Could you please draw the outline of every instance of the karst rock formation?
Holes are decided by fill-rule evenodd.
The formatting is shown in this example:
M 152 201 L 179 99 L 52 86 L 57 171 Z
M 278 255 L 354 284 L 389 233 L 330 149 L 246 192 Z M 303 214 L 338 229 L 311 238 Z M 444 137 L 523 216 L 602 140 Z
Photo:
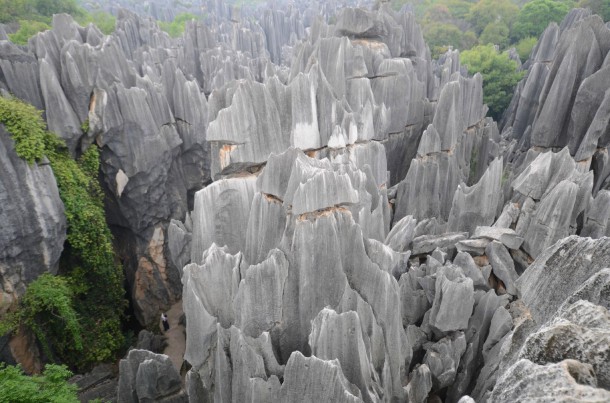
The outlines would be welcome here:
M 610 400 L 610 145 L 610 27 L 587 10 L 573 9 L 561 24 L 550 24 L 522 68 L 527 71 L 500 123 L 486 117 L 481 75 L 469 76 L 455 49 L 433 61 L 412 13 L 393 11 L 388 3 L 347 5 L 340 1 L 279 3 L 242 12 L 219 1 L 208 1 L 206 22 L 188 22 L 183 36 L 173 40 L 150 19 L 120 8 L 115 32 L 106 37 L 93 24 L 82 28 L 67 15 L 55 15 L 52 30 L 36 35 L 25 48 L 0 40 L 0 89 L 43 109 L 48 128 L 65 140 L 73 156 L 92 146 L 100 147 L 100 179 L 105 192 L 107 218 L 125 268 L 134 314 L 141 325 L 155 324 L 159 313 L 181 299 L 186 318 L 186 359 L 189 369 L 183 383 L 166 356 L 133 349 L 120 365 L 118 401 L 263 402 L 484 402 Z M 29 165 L 17 157 L 9 133 L 0 128 L 0 288 L 3 302 L 15 300 L 42 271 L 55 272 L 66 234 L 66 221 L 51 168 L 43 162 Z M 156 18 L 170 19 L 164 9 L 153 9 Z

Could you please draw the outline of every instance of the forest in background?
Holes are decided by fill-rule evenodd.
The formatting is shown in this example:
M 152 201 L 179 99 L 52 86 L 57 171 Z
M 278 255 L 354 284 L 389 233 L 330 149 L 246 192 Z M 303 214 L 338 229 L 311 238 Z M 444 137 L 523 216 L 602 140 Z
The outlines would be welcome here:
M 535 0 L 531 1 L 515 0 L 482 0 L 478 1 L 460 0 L 391 0 L 395 10 L 405 6 L 413 11 L 422 27 L 426 42 L 430 47 L 433 58 L 445 52 L 449 46 L 461 50 L 466 50 L 478 45 L 496 44 L 501 50 L 515 47 L 523 63 L 526 60 L 538 37 L 551 22 L 559 23 L 572 7 L 591 8 L 593 13 L 600 15 L 607 22 L 610 18 L 610 0 Z
M 496 44 L 501 51 L 515 46 L 522 62 L 526 60 L 538 37 L 550 22 L 560 22 L 570 9 L 577 7 L 589 8 L 606 21 L 610 20 L 610 1 L 606 0 L 470 0 L 391 0 L 392 7 L 398 10 L 405 7 L 414 13 L 423 30 L 426 42 L 430 47 L 433 58 L 437 58 L 449 48 L 467 50 L 479 45 Z M 82 24 L 93 22 L 106 34 L 113 32 L 115 20 L 113 16 L 99 7 L 95 10 L 95 2 L 80 2 L 76 0 L 0 0 L 0 23 L 19 25 L 19 30 L 11 35 L 11 41 L 24 45 L 32 35 L 48 28 L 53 14 L 64 12 L 73 15 Z M 181 35 L 186 21 L 199 16 L 183 13 L 177 15 L 173 21 L 160 22 L 160 27 L 175 37 Z M 234 0 L 229 2 L 237 6 L 254 7 L 263 0 Z
M 610 1 L 606 0 L 458 0 L 391 0 L 392 7 L 397 10 L 404 8 L 414 13 L 423 31 L 424 38 L 430 49 L 432 58 L 437 59 L 450 49 L 455 49 L 461 52 L 461 63 L 468 68 L 470 74 L 481 73 L 483 77 L 484 102 L 489 106 L 489 116 L 499 121 L 504 111 L 508 106 L 516 85 L 523 75 L 519 68 L 527 59 L 542 32 L 552 22 L 559 23 L 572 8 L 578 7 L 589 8 L 606 21 L 610 20 Z M 173 37 L 178 37 L 182 35 L 186 21 L 203 17 L 181 12 L 172 22 L 159 21 L 159 26 Z M 255 7 L 261 0 L 232 0 L 235 6 Z M 516 49 L 512 55 L 507 52 L 512 48 Z

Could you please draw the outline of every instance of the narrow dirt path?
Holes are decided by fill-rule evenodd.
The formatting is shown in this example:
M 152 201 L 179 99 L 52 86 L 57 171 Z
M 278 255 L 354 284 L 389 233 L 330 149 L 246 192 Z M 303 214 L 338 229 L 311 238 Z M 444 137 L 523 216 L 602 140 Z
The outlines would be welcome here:
M 169 356 L 174 366 L 179 372 L 182 365 L 185 349 L 185 327 L 179 324 L 179 320 L 183 313 L 182 304 L 182 300 L 180 300 L 167 311 L 168 320 L 170 327 L 168 331 L 164 333 L 167 338 L 167 346 L 164 351 L 165 355 Z

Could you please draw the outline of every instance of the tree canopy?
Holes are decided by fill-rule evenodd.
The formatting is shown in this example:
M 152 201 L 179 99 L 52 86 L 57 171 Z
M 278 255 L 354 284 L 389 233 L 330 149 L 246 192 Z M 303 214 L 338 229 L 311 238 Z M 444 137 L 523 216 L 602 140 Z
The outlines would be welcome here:
M 522 72 L 517 71 L 517 63 L 509 58 L 507 53 L 501 53 L 492 45 L 480 45 L 461 53 L 461 63 L 466 66 L 471 74 L 478 72 L 483 76 L 483 84 L 484 102 L 489 106 L 489 115 L 498 120 L 510 102 L 511 96 L 516 85 L 522 77 Z
M 498 24 L 502 24 L 508 28 L 510 28 L 517 17 L 519 13 L 519 8 L 509 0 L 482 0 L 472 6 L 468 14 L 468 20 L 473 26 L 475 31 L 479 36 L 487 27 Z
M 0 0 L 0 23 L 14 22 L 20 20 L 30 20 L 46 22 L 48 23 L 53 14 L 62 13 L 68 13 L 75 17 L 79 17 L 85 14 L 84 10 L 79 6 L 76 0 Z
M 25 375 L 19 366 L 7 366 L 3 363 L 0 364 L 0 403 L 78 403 L 77 390 L 77 386 L 66 382 L 73 374 L 64 366 L 49 364 L 47 365 L 42 375 L 29 376 Z
M 511 35 L 514 43 L 525 37 L 538 37 L 551 22 L 560 22 L 565 16 L 571 8 L 571 3 L 567 1 L 547 0 L 534 0 L 524 5 L 515 21 Z
M 158 22 L 160 28 L 166 32 L 172 37 L 175 38 L 180 37 L 184 33 L 185 27 L 187 22 L 191 20 L 197 20 L 200 18 L 194 14 L 188 13 L 181 13 L 176 16 L 172 22 Z

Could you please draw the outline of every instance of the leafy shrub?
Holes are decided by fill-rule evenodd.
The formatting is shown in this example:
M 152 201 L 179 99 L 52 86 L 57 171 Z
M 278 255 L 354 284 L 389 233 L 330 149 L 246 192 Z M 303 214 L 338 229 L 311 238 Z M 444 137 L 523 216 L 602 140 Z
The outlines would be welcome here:
M 41 117 L 41 112 L 31 105 L 14 98 L 8 98 L 0 97 L 0 122 L 3 123 L 15 142 L 16 155 L 30 163 L 41 160 L 45 154 L 46 148 L 55 146 L 59 143 L 53 141 L 53 136 L 46 131 L 44 123 Z
M 195 15 L 190 13 L 179 13 L 172 22 L 158 22 L 160 28 L 169 34 L 171 37 L 176 38 L 182 36 L 184 32 L 185 28 L 187 22 L 193 19 L 197 20 L 200 18 Z
M 499 53 L 494 46 L 490 45 L 484 46 L 477 46 L 467 51 L 462 52 L 460 57 L 462 64 L 467 66 L 470 73 L 480 72 L 483 77 L 483 84 L 484 102 L 489 106 L 489 114 L 497 121 L 500 117 L 509 104 L 513 94 L 514 89 L 516 85 L 522 77 L 523 72 L 517 70 L 517 66 L 516 62 L 510 59 L 506 53 Z
M 433 58 L 437 58 L 446 52 L 449 46 L 459 50 L 468 49 L 476 43 L 476 37 L 472 31 L 462 32 L 459 28 L 452 24 L 431 23 L 425 26 L 423 34 L 426 42 L 430 48 L 431 52 Z
M 116 264 L 112 242 L 112 236 L 105 220 L 102 191 L 97 178 L 99 167 L 99 151 L 95 146 L 91 146 L 78 161 L 72 160 L 66 152 L 56 153 L 50 160 L 64 206 L 68 224 L 67 247 L 62 258 L 62 269 L 68 277 L 74 293 L 74 301 L 81 318 L 84 342 L 87 347 L 82 356 L 78 356 L 76 361 L 70 360 L 73 365 L 81 366 L 100 361 L 111 359 L 123 343 L 123 336 L 121 332 L 121 318 L 125 306 L 122 268 Z
M 480 44 L 491 44 L 500 46 L 500 48 L 504 48 L 508 45 L 509 41 L 509 29 L 507 25 L 502 22 L 492 23 L 488 24 L 482 32 L 479 39 Z
M 51 29 L 51 28 L 47 23 L 38 21 L 26 20 L 19 20 L 19 30 L 12 34 L 8 34 L 9 38 L 13 43 L 21 45 L 27 45 L 29 38 L 40 32 Z
M 20 300 L 20 309 L 9 314 L 8 322 L 14 325 L 21 324 L 33 332 L 41 343 L 47 356 L 52 357 L 55 350 L 61 355 L 65 355 L 69 351 L 80 351 L 84 348 L 81 335 L 82 330 L 75 311 L 72 298 L 73 294 L 64 278 L 46 273 L 39 277 L 28 286 L 26 292 Z
M 7 366 L 3 363 L 0 363 L 0 403 L 75 403 L 79 402 L 77 395 L 77 386 L 69 383 L 66 380 L 73 375 L 66 367 L 52 364 L 47 365 L 42 375 L 32 376 L 28 376 L 24 374 L 19 366 Z
M 74 16 L 80 16 L 84 15 L 84 11 L 79 6 L 76 0 L 0 0 L 0 22 L 3 23 L 15 22 L 19 20 L 34 20 L 49 23 L 53 14 L 64 13 L 70 14 Z
M 91 13 L 86 13 L 81 17 L 76 19 L 78 23 L 82 25 L 86 25 L 92 23 L 99 28 L 101 32 L 107 35 L 111 34 L 115 30 L 116 26 L 116 17 L 109 13 L 102 11 L 95 11 Z
M 527 60 L 538 40 L 534 37 L 526 37 L 519 41 L 515 46 L 518 54 L 523 64 Z
M 124 337 L 121 331 L 121 322 L 126 304 L 124 296 L 122 267 L 116 262 L 112 241 L 112 236 L 105 220 L 102 190 L 98 182 L 99 160 L 99 150 L 93 145 L 77 160 L 71 158 L 62 142 L 54 135 L 46 131 L 40 112 L 30 105 L 15 99 L 0 98 L 0 121 L 12 135 L 18 155 L 30 163 L 40 160 L 46 155 L 53 170 L 64 207 L 68 226 L 66 243 L 60 264 L 61 278 L 42 276 L 32 284 L 20 304 L 20 310 L 14 314 L 19 320 L 6 321 L 14 326 L 20 322 L 35 333 L 44 346 L 50 347 L 60 360 L 78 368 L 84 368 L 96 362 L 111 359 L 123 345 Z M 62 320 L 70 317 L 70 326 L 57 331 L 59 324 L 69 322 L 43 321 L 39 313 L 45 311 L 62 312 Z M 77 315 L 67 315 L 69 302 Z M 48 288 L 54 286 L 60 291 L 53 293 Z M 75 316 L 80 328 L 74 325 Z M 28 298 L 28 292 L 34 295 Z M 39 280 L 40 288 L 36 285 Z
M 514 42 L 518 41 L 529 36 L 537 37 L 545 30 L 549 23 L 554 22 L 561 22 L 570 9 L 573 3 L 569 1 L 553 0 L 534 0 L 524 5 L 515 21 L 511 35 Z

